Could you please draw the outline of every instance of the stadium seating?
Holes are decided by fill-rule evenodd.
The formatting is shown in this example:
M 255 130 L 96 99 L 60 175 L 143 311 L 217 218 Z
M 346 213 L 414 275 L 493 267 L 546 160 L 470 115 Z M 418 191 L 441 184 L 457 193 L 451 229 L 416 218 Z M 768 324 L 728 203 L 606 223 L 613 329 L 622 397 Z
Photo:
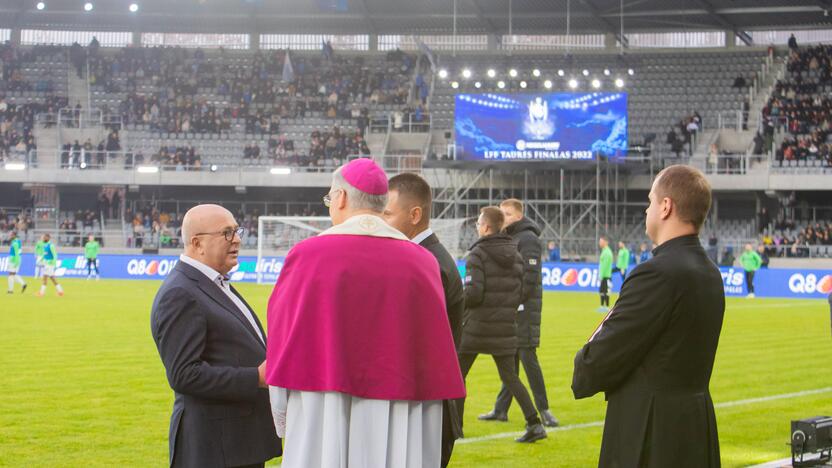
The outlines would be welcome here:
M 312 133 L 330 131 L 337 126 L 346 138 L 364 130 L 371 112 L 389 113 L 401 109 L 408 103 L 417 60 L 409 55 L 394 57 L 382 55 L 325 59 L 317 55 L 292 53 L 295 78 L 284 82 L 283 51 L 244 52 L 234 51 L 209 52 L 180 49 L 123 49 L 114 53 L 104 54 L 91 60 L 91 98 L 93 105 L 119 117 L 128 133 L 126 149 L 146 155 L 156 152 L 163 146 L 194 146 L 203 157 L 203 164 L 272 164 L 276 153 L 269 153 L 268 139 L 279 135 L 294 142 L 286 157 L 311 155 L 314 149 Z M 251 143 L 260 147 L 261 161 L 243 161 L 243 148 Z M 353 154 L 362 151 L 359 143 Z
M 777 83 L 768 104 L 763 110 L 764 115 L 769 117 L 771 124 L 785 131 L 785 135 L 775 149 L 775 167 L 782 170 L 799 171 L 819 171 L 832 174 L 832 100 L 829 96 L 832 91 L 832 64 L 829 58 L 832 48 L 828 46 L 815 46 L 793 51 L 790 56 L 785 77 Z

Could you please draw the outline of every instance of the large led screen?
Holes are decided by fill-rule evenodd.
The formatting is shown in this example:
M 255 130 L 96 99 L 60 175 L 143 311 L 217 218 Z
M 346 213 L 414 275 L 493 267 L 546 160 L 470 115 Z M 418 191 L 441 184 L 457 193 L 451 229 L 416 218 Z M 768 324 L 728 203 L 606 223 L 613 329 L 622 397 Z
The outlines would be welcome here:
M 598 155 L 610 158 L 620 158 L 626 156 L 628 144 L 627 125 L 627 93 L 562 93 L 516 94 L 507 93 L 457 94 L 455 101 L 455 132 L 457 159 L 499 161 L 594 160 Z

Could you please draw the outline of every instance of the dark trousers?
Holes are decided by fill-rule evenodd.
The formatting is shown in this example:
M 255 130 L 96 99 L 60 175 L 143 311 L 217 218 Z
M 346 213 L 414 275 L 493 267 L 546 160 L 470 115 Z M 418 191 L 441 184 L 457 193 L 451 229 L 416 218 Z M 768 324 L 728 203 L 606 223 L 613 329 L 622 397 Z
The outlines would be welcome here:
M 499 376 L 504 386 L 508 387 L 510 393 L 518 402 L 522 409 L 525 418 L 528 424 L 540 423 L 535 407 L 527 390 L 519 378 L 518 374 L 515 372 L 516 368 L 513 355 L 503 355 L 501 356 L 492 356 L 497 368 Z M 466 377 L 477 357 L 477 354 L 463 353 L 459 355 L 460 368 L 464 379 Z M 464 413 L 464 398 L 458 401 L 458 409 L 461 421 Z
M 97 259 L 89 259 L 88 257 L 87 262 L 87 269 L 88 275 L 89 277 L 92 273 L 93 269 L 97 275 L 99 274 L 98 265 Z
M 444 468 L 448 466 L 454 447 L 456 439 L 462 437 L 461 428 L 459 421 L 459 412 L 457 409 L 456 400 L 443 401 L 442 406 L 443 413 L 441 447 L 441 467 Z M 455 413 L 452 416 L 451 412 Z
M 536 348 L 530 347 L 518 348 L 515 358 L 515 372 L 519 377 L 519 365 L 521 361 L 538 411 L 541 412 L 549 409 L 549 405 L 543 376 L 536 352 Z M 495 401 L 495 412 L 507 413 L 511 404 L 513 397 L 504 383 Z
M 755 272 L 753 271 L 745 271 L 745 278 L 747 286 L 747 289 L 749 294 L 753 294 L 755 292 L 754 288 L 753 279 L 754 281 Z

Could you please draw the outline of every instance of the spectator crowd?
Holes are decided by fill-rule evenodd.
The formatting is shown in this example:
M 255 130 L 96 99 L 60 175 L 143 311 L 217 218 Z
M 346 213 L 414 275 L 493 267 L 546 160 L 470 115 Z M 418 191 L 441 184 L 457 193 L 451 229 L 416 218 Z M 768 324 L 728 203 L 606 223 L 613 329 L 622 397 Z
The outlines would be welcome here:
M 770 99 L 763 111 L 767 127 L 779 127 L 789 132 L 780 146 L 775 149 L 775 158 L 779 161 L 820 161 L 823 165 L 832 166 L 832 61 L 830 57 L 832 46 L 826 45 L 799 48 L 795 45 L 790 51 L 786 78 L 778 82 Z

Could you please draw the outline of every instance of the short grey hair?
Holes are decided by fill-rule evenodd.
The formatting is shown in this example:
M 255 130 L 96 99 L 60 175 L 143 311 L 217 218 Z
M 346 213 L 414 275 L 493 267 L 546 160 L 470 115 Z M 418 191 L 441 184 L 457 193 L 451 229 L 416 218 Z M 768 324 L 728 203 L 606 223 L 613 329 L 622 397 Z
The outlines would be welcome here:
M 369 210 L 378 213 L 382 213 L 387 205 L 388 196 L 386 193 L 382 195 L 374 195 L 363 192 L 359 190 L 347 182 L 342 174 L 342 167 L 337 168 L 333 175 L 332 189 L 341 189 L 346 193 L 348 206 L 354 210 Z

